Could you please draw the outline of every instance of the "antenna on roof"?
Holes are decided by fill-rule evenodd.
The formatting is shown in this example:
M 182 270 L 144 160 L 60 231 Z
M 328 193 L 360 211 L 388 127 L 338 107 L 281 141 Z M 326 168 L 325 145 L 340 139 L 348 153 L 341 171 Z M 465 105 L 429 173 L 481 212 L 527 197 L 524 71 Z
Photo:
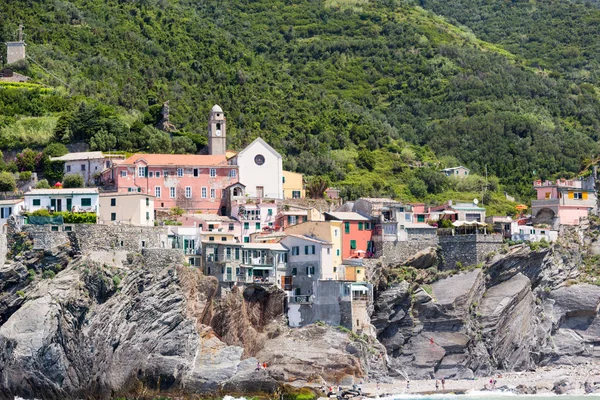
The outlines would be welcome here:
M 24 28 L 23 24 L 20 24 L 18 30 L 18 41 L 21 42 L 23 41 L 23 28 Z

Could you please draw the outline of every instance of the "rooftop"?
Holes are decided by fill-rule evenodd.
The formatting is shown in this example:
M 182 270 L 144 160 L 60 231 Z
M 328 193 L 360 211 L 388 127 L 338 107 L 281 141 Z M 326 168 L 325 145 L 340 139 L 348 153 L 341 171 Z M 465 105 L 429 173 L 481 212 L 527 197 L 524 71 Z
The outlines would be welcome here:
M 322 240 L 312 236 L 296 234 L 288 234 L 285 236 L 293 237 L 321 244 L 329 245 L 333 244 L 332 243 L 325 240 Z
M 152 195 L 144 193 L 136 192 L 102 192 L 104 193 L 100 193 L 100 197 L 116 197 L 133 196 L 137 196 L 145 198 L 147 197 L 154 198 L 156 197 Z
M 25 193 L 24 196 L 49 195 L 58 195 L 81 194 L 97 194 L 99 193 L 97 188 L 65 188 L 61 189 L 33 189 Z
M 326 212 L 325 215 L 337 220 L 348 221 L 370 221 L 370 219 L 363 216 L 362 215 L 355 212 Z
M 208 214 L 185 214 L 181 217 L 192 219 L 210 222 L 212 221 L 221 222 L 236 222 L 238 221 L 228 216 L 223 216 L 215 214 L 211 214 L 207 213 Z
M 201 155 L 179 154 L 135 154 L 119 164 L 121 165 L 133 165 L 141 161 L 145 161 L 147 165 L 156 166 L 193 166 L 197 167 L 208 166 L 227 166 L 228 163 L 225 155 Z
M 470 170 L 469 169 L 461 165 L 462 166 L 455 167 L 451 167 L 443 169 L 442 171 L 451 171 L 459 169 L 463 168 L 462 169 Z
M 62 156 L 58 157 L 50 157 L 51 161 L 68 161 L 89 160 L 93 159 L 116 158 L 125 158 L 121 155 L 109 154 L 104 154 L 100 151 L 93 151 L 91 152 L 80 152 L 68 153 Z

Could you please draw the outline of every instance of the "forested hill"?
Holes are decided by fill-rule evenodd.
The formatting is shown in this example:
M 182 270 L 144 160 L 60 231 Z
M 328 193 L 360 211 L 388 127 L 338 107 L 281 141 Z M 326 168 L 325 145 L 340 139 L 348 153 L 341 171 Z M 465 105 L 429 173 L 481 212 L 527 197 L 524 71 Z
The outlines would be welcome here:
M 584 158 L 597 154 L 600 125 L 600 104 L 595 81 L 584 83 L 558 67 L 549 74 L 532 64 L 529 51 L 514 55 L 501 46 L 482 41 L 472 34 L 417 6 L 392 0 L 369 2 L 363 0 L 285 1 L 270 0 L 238 1 L 97 0 L 49 1 L 0 0 L 0 40 L 13 40 L 17 24 L 24 23 L 31 61 L 22 67 L 24 72 L 50 85 L 63 86 L 39 65 L 68 84 L 69 99 L 42 104 L 32 115 L 44 120 L 56 140 L 88 140 L 94 149 L 160 150 L 161 142 L 148 149 L 158 109 L 164 100 L 171 100 L 171 121 L 201 148 L 209 108 L 217 102 L 227 112 L 231 148 L 239 148 L 260 135 L 286 155 L 285 167 L 312 175 L 325 175 L 338 184 L 360 183 L 362 192 L 382 189 L 381 176 L 385 175 L 384 189 L 397 196 L 407 181 L 417 179 L 407 166 L 419 160 L 466 164 L 475 171 L 498 175 L 511 193 L 528 193 L 534 169 L 540 177 L 578 172 Z M 21 125 L 18 95 L 0 92 L 0 136 Z M 10 146 L 26 146 L 26 139 L 1 141 Z M 595 32 L 575 32 L 582 43 Z M 594 55 L 580 55 L 594 68 Z M 600 15 L 594 7 L 588 9 L 592 16 Z M 546 50 L 556 58 L 550 45 Z M 469 12 L 463 3 L 462 13 Z

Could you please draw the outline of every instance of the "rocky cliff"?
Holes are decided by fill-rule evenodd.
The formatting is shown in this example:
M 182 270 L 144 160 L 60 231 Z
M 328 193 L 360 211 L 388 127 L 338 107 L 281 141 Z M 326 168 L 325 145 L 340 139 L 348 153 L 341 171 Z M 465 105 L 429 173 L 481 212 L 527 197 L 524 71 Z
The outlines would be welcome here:
M 447 273 L 437 273 L 434 268 L 416 271 L 399 268 L 390 268 L 377 274 L 379 289 L 373 319 L 378 338 L 385 347 L 390 358 L 390 372 L 395 375 L 413 378 L 468 378 L 477 375 L 487 375 L 496 371 L 530 370 L 539 365 L 578 364 L 594 361 L 600 356 L 600 319 L 597 314 L 600 303 L 600 288 L 595 269 L 598 265 L 597 248 L 598 228 L 594 226 L 582 230 L 566 229 L 557 244 L 549 248 L 540 247 L 534 250 L 525 245 L 517 246 L 493 256 L 485 265 L 475 266 L 469 271 L 453 271 L 449 277 Z
M 283 293 L 274 288 L 252 286 L 243 291 L 234 290 L 224 298 L 216 298 L 217 280 L 204 276 L 198 270 L 180 265 L 159 254 L 131 254 L 117 267 L 96 252 L 93 257 L 78 253 L 68 246 L 45 251 L 32 251 L 25 236 L 16 241 L 12 240 L 13 260 L 0 268 L 0 399 L 11 399 L 15 396 L 50 399 L 89 398 L 101 399 L 130 394 L 142 395 L 158 391 L 178 393 L 271 393 L 280 389 L 281 383 L 317 381 L 336 382 L 385 370 L 384 349 L 378 343 L 324 326 L 293 330 L 287 329 L 283 315 Z M 267 371 L 255 372 L 257 361 L 269 363 Z M 296 349 L 310 349 L 314 351 L 297 354 Z

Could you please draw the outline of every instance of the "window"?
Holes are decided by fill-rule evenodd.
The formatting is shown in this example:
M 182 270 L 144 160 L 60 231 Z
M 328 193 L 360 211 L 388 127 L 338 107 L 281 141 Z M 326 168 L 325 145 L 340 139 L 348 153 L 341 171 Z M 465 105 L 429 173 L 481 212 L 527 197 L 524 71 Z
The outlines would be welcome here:
M 249 222 L 244 222 L 244 228 L 245 230 L 249 229 Z
M 315 267 L 313 266 L 311 267 L 306 267 L 306 274 L 309 275 L 314 275 L 315 273 Z
M 245 236 L 244 239 L 244 243 L 248 243 L 251 241 L 248 239 L 251 239 L 247 236 Z
M 206 198 L 207 196 L 207 189 L 206 187 L 202 187 L 201 190 L 201 196 L 202 198 Z
M 293 276 L 296 276 L 297 274 L 297 268 L 292 268 L 292 272 L 291 272 Z
M 59 227 L 57 226 L 52 226 L 51 229 L 51 231 L 58 231 L 59 229 Z
M 334 229 L 334 236 L 337 237 L 338 235 L 338 230 L 336 229 Z
M 305 250 L 304 254 L 307 255 L 309 254 L 309 246 L 305 246 L 305 247 L 304 251 Z
M 185 197 L 187 198 L 191 198 L 192 196 L 192 188 L 190 186 L 186 186 L 185 189 Z
M 229 223 L 229 231 L 233 231 L 234 229 L 234 225 L 233 223 Z
M 91 205 L 91 198 L 81 198 L 81 206 L 84 207 L 90 207 Z
M 112 221 L 116 221 L 116 213 L 111 213 L 111 217 L 110 220 Z
M 365 230 L 371 230 L 371 223 L 369 222 L 365 222 L 364 227 Z
M 296 199 L 301 198 L 301 191 L 292 191 L 292 198 Z
M 67 173 L 71 172 L 71 167 L 72 166 L 68 165 L 66 167 L 66 172 L 69 172 Z
M 261 228 L 261 224 L 260 222 L 256 222 L 255 224 L 255 228 L 256 230 L 260 230 Z
M 198 177 L 199 175 L 199 170 L 198 168 L 194 168 L 193 171 L 193 175 L 194 177 Z
M 411 222 L 412 218 L 411 214 L 405 214 L 405 221 L 407 222 Z
M 216 177 L 216 169 L 214 168 L 210 168 L 210 177 Z
M 138 167 L 138 177 L 145 177 L 146 167 Z
M 231 259 L 231 249 L 232 248 L 228 247 L 226 249 L 226 259 L 229 260 Z
M 177 168 L 177 176 L 179 177 L 183 177 L 184 172 L 183 168 Z
M 292 249 L 292 254 L 293 256 L 298 255 L 299 255 L 299 246 L 293 246 Z
M 358 222 L 358 230 L 361 231 L 363 230 L 363 222 Z
M 221 241 L 225 242 L 226 240 L 227 242 L 227 237 L 223 236 L 221 237 Z
M 350 233 L 350 222 L 346 222 L 344 223 L 345 229 L 345 233 L 348 234 Z
M 81 171 L 86 171 L 86 165 L 85 164 L 81 164 Z
M 328 248 L 327 249 L 327 255 L 330 255 L 331 252 L 329 251 L 332 249 Z
M 169 175 L 169 174 L 168 170 L 163 170 L 163 175 L 166 179 Z
M 158 178 L 160 178 L 161 174 L 161 173 L 160 171 L 156 171 L 155 173 L 155 177 Z
M 270 209 L 266 210 L 268 211 L 267 214 L 268 216 L 272 216 L 273 214 L 273 209 L 268 208 Z
M 426 222 L 425 221 L 425 215 L 417 215 L 417 222 L 422 223 Z
M 146 220 L 150 220 L 150 213 L 148 212 L 146 212 Z
M 32 205 L 35 206 L 40 206 L 41 204 L 41 199 L 33 199 L 32 201 Z
M 315 245 L 312 245 L 311 248 L 311 254 L 313 254 L 314 256 L 316 248 Z
M 148 177 L 151 178 L 153 178 L 154 177 L 154 173 L 151 171 L 148 172 Z
M 110 204 L 111 208 L 112 206 L 116 206 L 116 198 L 111 198 Z
M 229 171 L 229 177 L 232 177 L 233 178 L 237 176 L 237 171 L 234 169 L 233 169 Z
M 336 249 L 336 256 L 340 256 L 340 249 Z
M 574 199 L 582 199 L 582 193 L 580 192 L 575 192 L 574 195 Z
M 123 177 L 127 177 L 127 171 L 125 170 L 121 170 L 120 172 L 120 176 Z
M 282 179 L 282 183 L 285 183 L 285 176 L 283 176 Z
M 356 240 L 351 240 L 350 243 L 350 248 L 352 249 L 356 249 Z
M 170 198 L 175 198 L 176 196 L 176 188 L 174 187 L 170 187 L 169 190 L 170 194 Z
M 141 243 L 141 247 L 145 248 L 146 246 L 146 242 L 142 240 Z
M 209 241 L 214 241 L 215 240 L 214 236 L 210 236 L 209 239 Z
M 216 197 L 216 193 L 215 189 L 212 189 L 211 187 L 210 192 L 210 196 L 211 198 L 215 198 Z
M 289 215 L 288 218 L 288 225 L 295 225 L 297 222 L 297 217 L 295 216 Z
M 146 206 L 149 206 L 150 204 L 150 200 L 148 197 L 144 200 L 146 200 Z
M 240 259 L 240 249 L 236 247 L 235 250 L 235 259 L 238 260 Z M 238 273 L 239 275 L 239 272 Z
M 155 196 L 158 198 L 162 197 L 161 196 L 161 188 L 162 187 L 159 186 L 155 187 Z

